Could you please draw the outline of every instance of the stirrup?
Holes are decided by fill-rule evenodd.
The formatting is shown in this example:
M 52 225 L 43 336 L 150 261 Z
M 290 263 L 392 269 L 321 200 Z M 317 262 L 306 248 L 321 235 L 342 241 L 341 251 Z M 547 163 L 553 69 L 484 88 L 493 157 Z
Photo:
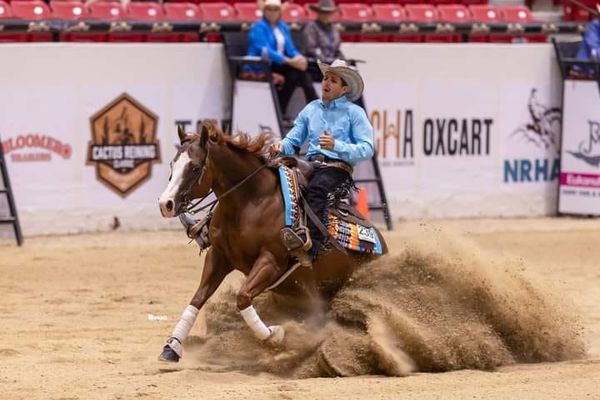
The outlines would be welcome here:
M 281 240 L 283 244 L 289 252 L 294 252 L 300 250 L 305 252 L 309 250 L 312 246 L 312 242 L 308 228 L 304 226 L 300 226 L 294 230 L 290 227 L 287 226 L 281 229 L 280 234 Z

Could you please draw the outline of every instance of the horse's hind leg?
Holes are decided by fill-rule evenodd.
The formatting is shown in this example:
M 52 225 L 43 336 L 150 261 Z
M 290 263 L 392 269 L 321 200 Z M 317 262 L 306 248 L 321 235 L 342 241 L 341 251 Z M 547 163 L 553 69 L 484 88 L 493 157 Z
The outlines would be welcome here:
M 284 337 L 284 329 L 280 326 L 269 326 L 268 328 L 258 315 L 252 304 L 253 299 L 260 294 L 278 279 L 282 273 L 273 254 L 269 251 L 263 250 L 255 262 L 247 278 L 240 289 L 237 295 L 237 307 L 245 321 L 258 339 L 263 340 L 268 340 L 275 344 L 282 342 Z
M 187 337 L 196 319 L 200 309 L 220 285 L 231 269 L 223 258 L 211 248 L 207 253 L 202 274 L 201 282 L 189 305 L 185 309 L 167 341 L 159 358 L 159 361 L 174 362 L 178 362 L 183 352 L 183 343 Z

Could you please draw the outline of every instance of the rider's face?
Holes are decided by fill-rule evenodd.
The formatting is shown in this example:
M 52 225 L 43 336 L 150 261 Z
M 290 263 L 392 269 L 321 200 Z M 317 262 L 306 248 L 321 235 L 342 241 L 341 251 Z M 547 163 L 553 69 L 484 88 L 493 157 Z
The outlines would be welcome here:
M 348 90 L 348 86 L 344 84 L 340 76 L 334 73 L 330 72 L 326 72 L 324 77 L 322 81 L 322 100 L 325 102 L 329 102 L 336 99 L 341 96 L 345 94 Z

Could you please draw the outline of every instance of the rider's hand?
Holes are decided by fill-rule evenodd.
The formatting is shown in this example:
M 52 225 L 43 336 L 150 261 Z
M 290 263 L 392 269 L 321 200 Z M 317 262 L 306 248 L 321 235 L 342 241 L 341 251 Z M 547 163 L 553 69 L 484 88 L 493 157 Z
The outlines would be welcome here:
M 324 131 L 322 135 L 319 138 L 319 144 L 321 148 L 328 150 L 332 150 L 334 149 L 335 141 L 333 137 L 329 132 L 325 131 Z
M 281 153 L 282 149 L 282 144 L 279 142 L 272 144 L 269 149 L 269 155 L 272 157 L 278 156 Z

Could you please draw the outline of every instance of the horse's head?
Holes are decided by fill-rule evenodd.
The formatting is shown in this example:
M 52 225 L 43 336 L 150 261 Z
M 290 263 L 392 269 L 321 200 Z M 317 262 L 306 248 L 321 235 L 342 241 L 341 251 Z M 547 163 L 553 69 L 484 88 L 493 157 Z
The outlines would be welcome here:
M 210 148 L 209 143 L 218 143 L 223 135 L 212 120 L 202 124 L 201 134 L 194 133 L 186 134 L 180 126 L 177 130 L 180 141 L 180 147 L 174 158 L 170 163 L 171 173 L 167 187 L 158 200 L 162 216 L 167 218 L 174 217 L 182 213 L 191 200 L 202 197 L 208 194 L 212 186 L 213 175 L 210 169 L 210 162 L 209 158 Z

